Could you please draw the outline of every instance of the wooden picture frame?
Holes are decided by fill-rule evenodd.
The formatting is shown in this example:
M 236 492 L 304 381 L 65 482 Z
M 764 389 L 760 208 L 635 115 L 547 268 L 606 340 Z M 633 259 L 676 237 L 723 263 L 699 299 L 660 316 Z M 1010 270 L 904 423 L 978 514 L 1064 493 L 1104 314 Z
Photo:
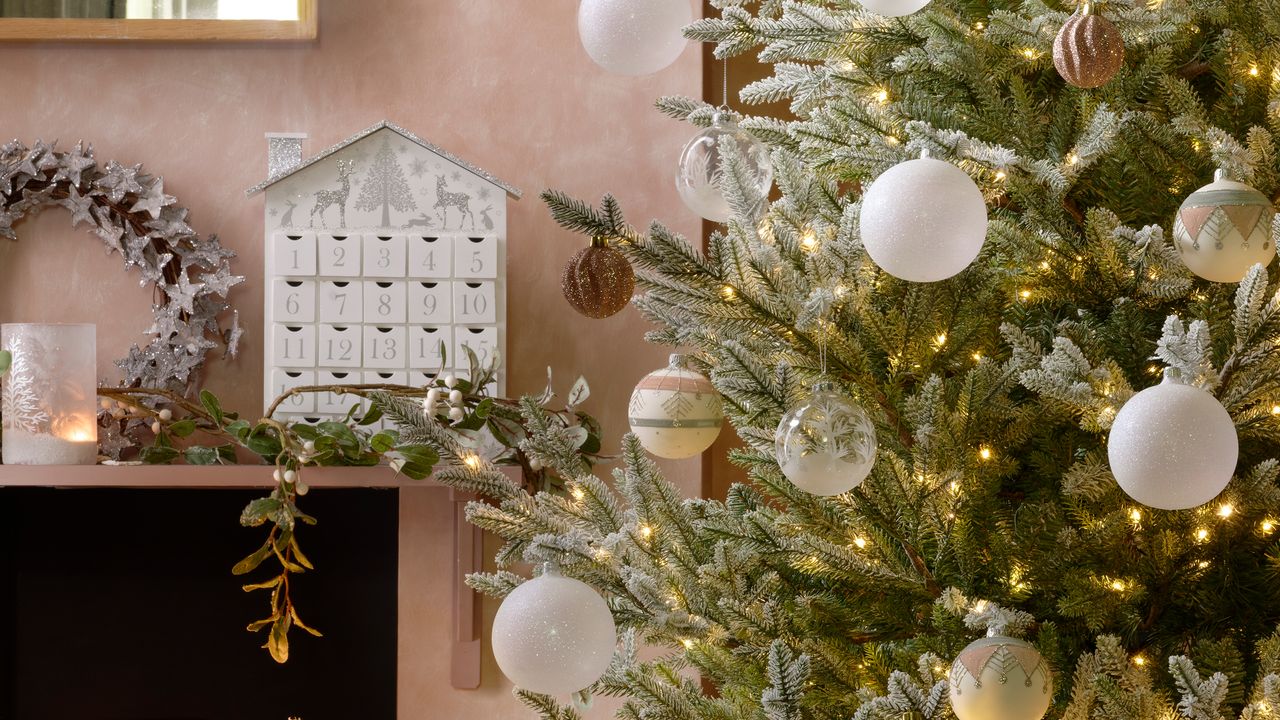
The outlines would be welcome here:
M 295 42 L 315 40 L 318 29 L 318 0 L 298 0 L 298 20 L 131 19 L 4 18 L 0 18 L 0 42 L 71 41 L 106 42 L 248 42 L 271 41 Z

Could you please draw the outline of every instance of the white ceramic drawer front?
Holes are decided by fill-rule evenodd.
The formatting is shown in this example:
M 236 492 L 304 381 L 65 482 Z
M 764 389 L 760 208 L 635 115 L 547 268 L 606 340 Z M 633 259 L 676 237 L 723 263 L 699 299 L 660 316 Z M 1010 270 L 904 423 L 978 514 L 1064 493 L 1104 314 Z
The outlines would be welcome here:
M 273 257 L 275 274 L 289 276 L 315 276 L 317 267 L 316 262 L 317 258 L 316 235 L 310 232 L 298 233 L 277 232 L 273 237 Z
M 274 366 L 286 368 L 307 368 L 315 366 L 316 350 L 316 327 L 312 325 L 297 325 L 275 324 L 272 328 L 272 357 Z
M 365 323 L 386 324 L 398 324 L 406 322 L 407 312 L 406 283 L 389 281 L 366 281 L 364 283 L 363 315 Z
M 278 278 L 273 282 L 273 320 L 282 323 L 310 323 L 316 320 L 316 282 L 308 280 L 290 280 Z
M 362 365 L 361 354 L 363 337 L 359 326 L 320 325 L 319 330 L 317 363 L 320 367 L 343 368 L 358 368 Z
M 318 261 L 319 275 L 329 277 L 358 277 L 361 273 L 361 236 L 357 234 L 346 235 L 340 234 L 319 234 L 318 239 Z
M 318 286 L 318 319 L 320 323 L 343 324 L 357 324 L 363 321 L 363 283 L 359 281 L 321 281 Z
M 406 273 L 406 238 L 402 235 L 365 235 L 363 239 L 363 276 L 368 277 L 404 278 Z
M 465 369 L 469 367 L 469 359 L 462 347 L 469 347 L 477 356 L 482 365 L 486 365 L 490 362 L 492 355 L 497 349 L 498 336 L 496 327 L 456 327 L 454 331 L 454 353 L 450 364 L 455 368 Z
M 497 261 L 497 238 L 492 236 L 482 237 L 457 236 L 453 246 L 454 267 L 454 278 L 496 278 L 498 274 Z
M 450 323 L 452 319 L 452 282 L 409 281 L 408 286 L 408 323 L 429 325 Z
M 452 270 L 452 262 L 453 240 L 452 236 L 414 236 L 406 237 L 408 261 L 407 275 L 412 278 L 450 278 Z
M 451 327 L 436 327 L 410 326 L 409 331 L 410 354 L 409 367 L 415 370 L 432 372 L 444 366 L 443 359 L 447 356 L 451 356 L 453 352 L 452 336 Z
M 454 282 L 453 287 L 453 299 L 454 321 L 459 324 L 483 324 L 496 322 L 496 308 L 495 283 L 488 281 L 479 282 Z
M 327 392 L 316 393 L 316 412 L 344 415 L 350 408 L 361 403 L 362 399 L 356 395 Z M 317 377 L 319 385 L 350 385 L 359 384 L 361 375 L 357 372 L 335 371 L 318 371 Z
M 303 386 L 314 385 L 316 375 L 314 371 L 306 370 L 293 371 L 276 369 L 272 371 L 271 380 L 273 391 L 277 397 L 294 388 Z M 314 393 L 300 393 L 284 400 L 280 406 L 280 411 L 294 413 L 314 412 L 315 408 Z
M 408 367 L 408 351 L 405 327 L 401 326 L 386 327 L 367 325 L 363 327 L 362 365 L 366 368 L 384 369 L 403 369 Z
M 367 371 L 363 373 L 363 383 L 368 384 L 387 384 L 404 386 L 408 384 L 409 373 L 404 371 L 385 371 L 379 372 Z

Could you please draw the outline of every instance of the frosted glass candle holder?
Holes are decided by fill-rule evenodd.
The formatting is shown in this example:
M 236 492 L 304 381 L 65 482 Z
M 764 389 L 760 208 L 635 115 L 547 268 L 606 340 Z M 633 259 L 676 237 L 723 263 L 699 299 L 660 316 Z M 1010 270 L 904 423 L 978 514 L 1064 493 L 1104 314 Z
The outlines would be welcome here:
M 92 465 L 97 460 L 96 383 L 96 326 L 91 324 L 20 324 L 0 325 L 0 347 L 13 354 L 10 370 L 0 383 L 3 419 L 2 456 L 5 465 Z

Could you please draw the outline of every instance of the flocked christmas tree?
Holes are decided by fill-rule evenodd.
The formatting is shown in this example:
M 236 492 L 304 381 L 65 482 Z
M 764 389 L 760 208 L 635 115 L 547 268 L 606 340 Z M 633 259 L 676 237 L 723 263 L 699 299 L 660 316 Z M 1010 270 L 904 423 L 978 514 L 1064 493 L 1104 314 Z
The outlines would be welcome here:
M 500 501 L 471 507 L 471 519 L 508 540 L 498 562 L 550 562 L 601 591 L 620 629 L 620 650 L 592 692 L 626 697 L 621 717 L 637 719 L 948 718 L 1006 720 L 1039 718 L 1038 693 L 1054 719 L 1266 718 L 1280 712 L 1280 595 L 1277 591 L 1280 528 L 1280 299 L 1274 280 L 1270 198 L 1280 189 L 1280 3 L 1264 0 L 1124 0 L 1093 7 L 1041 2 L 940 0 L 901 18 L 878 15 L 849 0 L 718 0 L 721 16 L 696 22 L 686 33 L 726 56 L 755 51 L 775 72 L 741 93 L 748 103 L 790 99 L 796 121 L 746 117 L 740 124 L 770 147 L 780 200 L 759 197 L 755 169 L 728 147 L 721 186 L 734 215 L 703 253 L 656 223 L 641 233 L 626 224 L 612 197 L 596 208 L 553 192 L 546 197 L 560 223 L 588 235 L 619 238 L 646 292 L 637 303 L 659 326 L 650 341 L 692 349 L 692 365 L 709 376 L 746 447 L 732 456 L 752 477 L 722 500 L 682 499 L 630 435 L 613 489 L 578 465 L 578 433 L 534 428 L 525 451 L 572 480 L 566 493 L 529 496 L 473 457 L 457 480 Z M 779 431 L 858 432 L 859 409 L 875 429 L 874 467 L 851 491 L 787 479 L 776 454 Z M 808 403 L 818 382 L 846 404 L 840 422 L 805 414 L 779 428 L 783 415 Z M 706 127 L 714 110 L 699 101 L 669 97 L 658 104 L 670 115 Z M 477 588 L 504 596 L 527 580 L 504 570 L 472 579 Z M 576 717 L 564 699 L 523 693 L 546 718 Z M 860 436 L 834 445 L 845 462 L 868 443 Z M 873 0 L 881 13 L 918 8 L 912 0 Z M 656 660 L 639 660 L 634 651 L 643 641 L 668 649 Z

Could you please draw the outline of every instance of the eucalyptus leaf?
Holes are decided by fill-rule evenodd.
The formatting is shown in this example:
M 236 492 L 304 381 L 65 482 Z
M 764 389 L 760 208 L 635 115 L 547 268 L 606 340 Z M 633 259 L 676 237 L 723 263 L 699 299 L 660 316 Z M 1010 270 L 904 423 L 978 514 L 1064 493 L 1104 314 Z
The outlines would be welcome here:
M 215 420 L 221 426 L 224 415 L 220 403 L 215 395 L 207 390 L 202 390 L 199 396 L 201 404 L 205 409 Z
M 271 554 L 272 550 L 270 542 L 264 544 L 258 550 L 241 560 L 233 567 L 232 572 L 235 575 L 243 575 L 253 571 Z

